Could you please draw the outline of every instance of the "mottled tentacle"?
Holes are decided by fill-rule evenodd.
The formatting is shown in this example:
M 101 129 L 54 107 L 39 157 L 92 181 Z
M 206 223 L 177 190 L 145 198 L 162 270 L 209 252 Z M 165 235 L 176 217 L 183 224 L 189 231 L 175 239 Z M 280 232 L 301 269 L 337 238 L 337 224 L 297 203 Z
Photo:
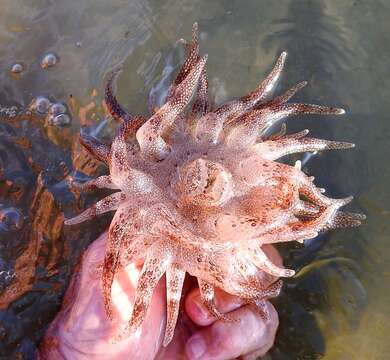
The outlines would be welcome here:
M 204 68 L 200 76 L 199 80 L 199 84 L 196 92 L 195 99 L 191 112 L 190 117 L 200 117 L 205 115 L 210 109 L 210 105 L 208 97 L 208 81 L 205 68 Z
M 107 145 L 100 141 L 94 137 L 91 136 L 84 133 L 80 133 L 79 140 L 79 141 L 84 148 L 93 156 L 99 160 L 107 164 L 108 162 L 109 155 L 110 151 L 110 146 Z
M 263 102 L 270 94 L 273 91 L 283 69 L 287 53 L 283 52 L 279 57 L 273 69 L 269 75 L 258 86 L 255 90 L 237 100 L 234 100 L 225 104 L 220 107 L 215 111 L 217 115 L 222 117 L 227 118 L 234 114 L 247 110 L 253 107 L 257 104 Z
M 345 113 L 345 110 L 340 108 L 322 106 L 313 104 L 286 103 L 286 104 L 276 105 L 269 108 L 256 110 L 249 116 L 250 122 L 257 118 L 258 120 L 258 130 L 261 135 L 277 122 L 286 117 L 291 116 L 307 114 L 324 115 L 341 115 Z
M 296 216 L 311 217 L 319 215 L 320 209 L 317 205 L 310 203 L 306 201 L 299 200 L 296 205 L 294 209 L 294 215 Z
M 111 292 L 113 280 L 116 273 L 120 266 L 125 266 L 132 262 L 136 261 L 139 257 L 140 253 L 145 251 L 145 239 L 142 238 L 134 231 L 137 226 L 137 211 L 128 205 L 121 208 L 117 211 L 111 223 L 108 235 L 108 241 L 106 247 L 106 251 L 102 275 L 103 299 L 105 310 L 109 318 L 112 319 L 112 313 Z
M 323 191 L 317 187 L 313 184 L 312 179 L 300 173 L 300 178 L 298 178 L 299 187 L 299 191 L 300 195 L 304 196 L 312 202 L 320 206 L 325 207 L 329 206 L 334 204 L 334 199 L 328 198 L 327 196 L 323 195 Z M 348 202 L 352 200 L 352 197 L 348 197 Z
M 189 43 L 182 39 L 181 41 L 185 44 L 187 51 L 186 58 L 177 75 L 168 92 L 167 101 L 171 99 L 174 94 L 177 87 L 186 77 L 200 59 L 199 53 L 198 32 L 198 24 L 195 22 L 192 29 L 192 41 Z
M 301 152 L 316 151 L 320 151 L 338 149 L 346 149 L 354 147 L 354 144 L 346 142 L 331 141 L 320 139 L 312 138 L 288 139 L 281 138 L 281 139 L 272 141 L 268 141 L 257 144 L 255 146 L 256 151 L 264 158 L 270 160 L 275 160 L 279 158 L 289 154 Z
M 227 315 L 220 312 L 217 308 L 215 302 L 215 289 L 213 285 L 203 280 L 198 278 L 199 287 L 201 299 L 202 302 L 206 308 L 212 316 L 219 320 L 228 321 L 232 321 L 232 319 Z
M 310 104 L 302 104 L 288 103 L 274 106 L 267 108 L 256 109 L 248 112 L 238 117 L 233 119 L 226 124 L 226 136 L 225 143 L 230 146 L 243 148 L 254 144 L 260 136 L 264 135 L 269 128 L 285 117 L 303 114 L 332 115 L 339 115 L 344 114 L 345 110 L 338 108 L 328 107 Z
M 338 211 L 335 215 L 331 222 L 327 224 L 321 230 L 321 232 L 335 229 L 339 228 L 352 227 L 360 226 L 362 222 L 362 221 L 366 219 L 366 216 L 362 214 L 348 212 Z
M 289 277 L 294 276 L 295 272 L 294 270 L 282 268 L 277 266 L 269 260 L 269 259 L 261 248 L 256 246 L 257 247 L 249 248 L 248 255 L 252 262 L 260 269 L 274 276 L 279 277 Z
M 262 290 L 261 291 L 259 296 L 250 301 L 254 306 L 255 304 L 255 308 L 263 319 L 264 321 L 268 321 L 270 317 L 266 300 L 272 298 L 277 297 L 280 293 L 283 283 L 279 280 L 272 284 L 266 289 Z
M 136 293 L 131 317 L 129 321 L 128 325 L 120 335 L 120 338 L 136 331 L 141 325 L 146 315 L 146 313 L 151 302 L 153 291 L 157 285 L 157 284 L 170 265 L 170 255 L 164 249 L 164 245 L 160 247 L 160 244 L 155 244 L 148 253 L 146 260 L 144 264 L 139 278 L 137 284 Z
M 333 223 L 338 224 L 338 219 L 336 215 L 339 208 L 351 201 L 351 197 L 343 199 L 329 199 L 330 205 L 323 210 L 320 215 L 315 218 L 307 220 L 298 220 L 283 227 L 262 235 L 259 241 L 263 244 L 292 241 L 302 242 L 307 239 L 317 236 L 319 232 L 333 227 Z
M 185 275 L 185 271 L 180 268 L 178 264 L 173 263 L 166 271 L 167 295 L 167 321 L 164 339 L 163 346 L 167 346 L 171 342 L 174 332 L 177 321 L 179 310 L 182 291 Z
M 155 160 L 162 160 L 170 151 L 170 147 L 163 138 L 164 131 L 171 125 L 176 118 L 184 109 L 190 100 L 195 88 L 197 87 L 199 78 L 205 65 L 207 58 L 205 55 L 197 63 L 182 82 L 177 87 L 171 99 L 154 114 L 137 132 L 136 136 L 142 152 L 146 156 Z
M 125 141 L 135 135 L 137 131 L 147 120 L 145 117 L 141 116 L 134 116 L 131 121 L 125 122 L 120 125 L 117 131 L 117 134 L 116 138 L 119 138 Z
M 65 225 L 72 225 L 77 224 L 81 222 L 89 220 L 98 215 L 111 211 L 118 209 L 118 208 L 122 202 L 126 201 L 127 197 L 125 193 L 121 192 L 117 192 L 110 195 L 99 201 L 83 212 L 77 216 L 73 218 L 65 220 Z
M 285 139 L 299 139 L 305 137 L 309 132 L 309 130 L 307 129 L 305 129 L 301 131 L 296 133 L 291 134 L 287 134 L 282 137 Z
M 287 131 L 287 127 L 285 123 L 282 123 L 280 130 L 276 133 L 274 133 L 270 135 L 269 136 L 262 139 L 264 141 L 268 140 L 272 141 L 281 139 L 281 138 L 285 137 Z
M 79 183 L 74 181 L 71 182 L 71 187 L 76 189 L 81 192 L 82 191 L 89 191 L 93 190 L 97 188 L 104 189 L 102 188 L 118 190 L 119 188 L 118 186 L 114 184 L 112 180 L 110 175 L 104 175 L 94 179 L 93 179 L 83 183 Z
M 299 91 L 307 85 L 307 81 L 302 81 L 289 89 L 284 93 L 283 94 L 276 97 L 270 101 L 265 104 L 262 104 L 258 106 L 262 108 L 280 105 L 287 102 L 289 100 Z
M 133 116 L 124 110 L 117 100 L 113 90 L 113 83 L 119 73 L 123 69 L 119 68 L 112 71 L 108 76 L 108 77 L 105 89 L 105 103 L 110 114 L 114 120 L 121 123 L 133 120 Z

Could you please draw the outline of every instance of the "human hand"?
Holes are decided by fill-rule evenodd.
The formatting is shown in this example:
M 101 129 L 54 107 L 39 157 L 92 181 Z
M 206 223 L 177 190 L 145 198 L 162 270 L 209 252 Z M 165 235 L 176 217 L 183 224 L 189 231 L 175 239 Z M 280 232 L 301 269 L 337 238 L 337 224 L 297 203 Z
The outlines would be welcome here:
M 241 359 L 249 360 L 265 354 L 273 344 L 278 324 L 278 316 L 271 303 L 267 302 L 270 318 L 264 321 L 259 313 L 249 305 L 243 305 L 241 300 L 219 290 L 216 295 L 216 304 L 221 313 L 227 313 L 238 321 L 228 322 L 216 320 L 210 315 L 200 301 L 199 289 L 188 281 L 186 285 L 186 294 L 184 302 L 185 311 L 181 312 L 173 340 L 166 349 L 162 347 L 166 317 L 165 282 L 161 280 L 154 292 L 152 302 L 140 330 L 122 341 L 114 344 L 111 340 L 125 325 L 129 319 L 140 268 L 132 264 L 116 274 L 112 290 L 112 297 L 114 312 L 114 321 L 109 320 L 104 310 L 101 285 L 101 266 L 105 253 L 107 234 L 101 236 L 88 248 L 83 257 L 80 268 L 75 272 L 63 302 L 62 309 L 50 326 L 41 345 L 39 355 L 39 359 L 70 359 L 74 360 L 85 359 L 156 359 L 160 360 L 187 359 L 191 360 L 200 359 L 232 359 L 242 356 Z M 264 249 L 273 262 L 281 263 L 279 255 L 273 247 L 267 245 Z M 271 282 L 275 279 L 264 274 L 264 283 Z

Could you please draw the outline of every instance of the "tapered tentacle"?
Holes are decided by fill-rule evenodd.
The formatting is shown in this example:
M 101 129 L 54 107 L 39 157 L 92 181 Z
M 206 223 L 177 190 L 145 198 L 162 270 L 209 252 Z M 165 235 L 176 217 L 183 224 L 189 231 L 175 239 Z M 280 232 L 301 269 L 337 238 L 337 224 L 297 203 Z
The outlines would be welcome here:
M 262 244 L 274 244 L 284 242 L 290 242 L 294 241 L 302 243 L 305 240 L 314 238 L 318 236 L 319 232 L 309 228 L 309 229 L 304 228 L 297 230 L 292 229 L 290 225 L 287 225 L 279 229 L 276 229 L 266 234 L 262 234 L 258 241 Z
M 339 228 L 352 227 L 360 226 L 363 220 L 365 220 L 366 216 L 362 214 L 348 212 L 338 211 L 334 217 L 321 231 L 326 231 L 335 229 Z
M 125 140 L 135 136 L 135 135 L 137 131 L 147 120 L 145 117 L 141 116 L 134 116 L 131 122 L 126 122 L 122 124 L 121 125 L 118 129 L 117 132 L 117 137 Z
M 252 262 L 260 269 L 274 276 L 279 277 L 290 277 L 296 274 L 294 270 L 282 268 L 277 266 L 269 260 L 267 256 L 261 248 L 261 247 L 256 246 L 248 250 L 248 255 Z
M 251 146 L 275 124 L 282 119 L 288 116 L 303 114 L 314 114 L 323 115 L 332 114 L 339 115 L 344 113 L 344 109 L 326 107 L 309 104 L 295 104 L 283 104 L 266 108 L 255 109 L 229 121 L 225 127 L 226 139 L 225 141 L 227 145 L 241 148 Z
M 132 209 L 129 205 L 121 208 L 117 211 L 111 223 L 108 235 L 108 241 L 106 246 L 106 250 L 102 275 L 103 299 L 106 313 L 111 320 L 112 317 L 111 289 L 115 274 L 118 270 L 119 266 L 125 266 L 139 258 L 136 256 L 145 251 L 145 239 L 141 238 L 134 230 L 137 226 L 137 209 Z
M 307 239 L 317 236 L 319 232 L 327 229 L 332 226 L 334 219 L 337 219 L 338 209 L 351 201 L 351 197 L 343 199 L 329 199 L 330 203 L 320 214 L 320 215 L 312 219 L 306 220 L 298 220 L 288 224 L 279 229 L 277 229 L 262 235 L 260 241 L 263 244 L 292 241 L 302 242 Z
M 298 173 L 299 179 L 298 177 L 299 189 L 299 194 L 305 197 L 315 204 L 320 205 L 318 206 L 326 207 L 334 204 L 335 201 L 345 201 L 345 205 L 346 204 L 351 201 L 354 197 L 349 197 L 345 199 L 338 200 L 331 199 L 324 195 L 322 189 L 317 187 L 313 184 L 312 179 L 306 176 L 302 173 Z
M 283 123 L 281 129 L 278 133 L 263 137 L 262 141 L 274 140 L 287 139 L 299 139 L 304 137 L 309 133 L 309 129 L 305 129 L 299 132 L 290 134 L 286 134 L 287 128 L 285 123 Z
M 210 109 L 210 105 L 208 97 L 208 81 L 205 68 L 204 68 L 199 79 L 199 84 L 196 92 L 195 99 L 191 112 L 190 117 L 200 117 L 205 115 Z
M 282 137 L 285 139 L 299 139 L 305 137 L 309 132 L 309 130 L 307 129 L 305 129 L 301 131 L 296 133 L 291 134 L 287 134 Z
M 255 110 L 244 114 L 227 122 L 224 126 L 224 141 L 227 146 L 242 149 L 249 147 L 256 142 L 260 135 L 259 129 L 261 116 L 263 116 L 262 111 Z
M 137 283 L 136 293 L 131 317 L 127 327 L 119 335 L 120 339 L 138 330 L 146 315 L 146 313 L 151 302 L 153 291 L 157 285 L 158 282 L 166 271 L 170 264 L 170 255 L 164 249 L 164 247 L 157 243 L 151 249 L 148 254 Z
M 202 303 L 204 304 L 206 308 L 212 316 L 219 320 L 228 321 L 232 321 L 232 320 L 228 315 L 224 314 L 223 314 L 216 308 L 215 301 L 215 289 L 213 285 L 203 280 L 198 278 L 199 287 L 201 299 Z
M 177 321 L 179 311 L 180 303 L 182 292 L 183 284 L 185 276 L 185 271 L 180 268 L 178 264 L 173 264 L 166 270 L 167 294 L 167 321 L 164 339 L 163 346 L 167 346 L 171 341 L 173 337 Z
M 287 116 L 305 114 L 330 115 L 341 115 L 345 113 L 345 110 L 340 108 L 322 106 L 314 104 L 289 103 L 285 104 L 282 104 L 270 107 L 270 112 L 278 116 L 283 116 L 283 117 Z
M 283 52 L 279 57 L 273 69 L 269 75 L 258 86 L 255 90 L 237 100 L 234 100 L 225 104 L 220 107 L 215 111 L 217 115 L 222 117 L 227 118 L 234 114 L 241 113 L 239 112 L 245 111 L 266 100 L 269 95 L 273 91 L 283 69 L 287 53 Z
M 132 120 L 133 116 L 124 110 L 117 100 L 114 94 L 113 87 L 113 83 L 119 73 L 123 69 L 119 68 L 112 71 L 108 76 L 108 77 L 105 89 L 105 103 L 110 114 L 114 120 L 120 123 L 130 121 Z
M 255 308 L 258 312 L 264 321 L 268 321 L 270 318 L 268 307 L 266 300 L 272 298 L 277 297 L 280 293 L 283 283 L 279 280 L 272 284 L 266 289 L 262 290 L 261 291 L 258 297 L 251 299 L 250 303 L 256 306 L 255 307 Z
M 132 165 L 139 154 L 138 144 L 134 141 L 129 143 L 127 140 L 130 135 L 134 135 L 134 132 L 138 129 L 138 125 L 144 121 L 144 117 L 135 117 L 134 121 L 122 123 L 119 128 L 111 148 L 111 154 L 109 162 L 110 173 L 115 183 L 124 191 L 131 191 L 137 188 L 140 190 L 144 191 L 152 186 L 152 182 L 149 176 L 139 170 L 132 168 Z
M 276 97 L 270 101 L 264 104 L 258 106 L 262 108 L 267 107 L 280 105 L 287 102 L 289 100 L 299 91 L 307 85 L 307 81 L 302 81 L 289 89 L 284 93 L 283 94 Z
M 279 295 L 282 288 L 283 284 L 282 280 L 278 280 L 269 286 L 265 289 L 261 289 L 260 292 L 259 296 L 257 298 L 258 300 L 263 299 L 267 299 L 276 297 Z
M 261 108 L 250 111 L 240 116 L 229 121 L 226 125 L 227 140 L 225 141 L 231 146 L 236 146 L 243 143 L 242 139 L 245 139 L 244 146 L 251 146 L 260 136 L 264 135 L 269 128 L 285 117 L 302 114 L 332 115 L 340 115 L 346 112 L 342 109 L 309 104 L 302 104 L 288 103 L 274 106 Z
M 120 261 L 123 266 L 136 262 L 144 258 L 145 253 L 150 246 L 158 240 L 153 236 L 137 234 L 133 236 L 125 236 L 120 256 Z
M 311 203 L 305 201 L 299 200 L 296 205 L 294 209 L 294 215 L 296 216 L 309 217 L 313 217 L 319 215 L 320 209 L 319 207 Z
M 285 117 L 298 115 L 305 114 L 328 115 L 340 115 L 345 113 L 345 110 L 338 108 L 329 107 L 316 105 L 312 104 L 306 104 L 288 103 L 257 110 L 258 112 L 255 110 L 250 118 L 252 120 L 257 118 L 258 124 L 258 130 L 261 135 L 277 122 Z
M 187 51 L 186 58 L 177 75 L 173 83 L 168 91 L 167 102 L 171 99 L 177 87 L 186 77 L 200 59 L 199 53 L 198 32 L 198 24 L 195 22 L 192 29 L 192 41 L 189 43 L 182 39 L 182 42 L 186 45 Z
M 226 214 L 220 215 L 218 219 L 213 220 L 217 234 L 222 238 L 232 240 L 233 242 L 239 232 L 241 238 L 247 240 L 245 239 L 255 238 L 275 228 L 278 228 L 291 221 L 291 213 L 282 208 L 280 208 L 273 211 L 264 211 L 254 216 L 230 216 Z M 234 232 L 231 230 L 234 229 Z
M 171 125 L 176 118 L 184 109 L 190 100 L 195 88 L 197 87 L 199 78 L 202 72 L 208 56 L 205 56 L 200 59 L 182 82 L 177 87 L 171 99 L 154 114 L 137 132 L 136 137 L 141 148 L 141 152 L 148 157 L 157 160 L 162 160 L 170 150 L 170 147 L 163 138 L 164 131 Z
M 110 146 L 107 145 L 100 141 L 94 137 L 91 136 L 84 133 L 80 133 L 79 137 L 79 141 L 88 152 L 93 156 L 99 160 L 107 164 L 110 151 Z
M 280 130 L 276 133 L 269 135 L 271 136 L 266 137 L 263 139 L 264 141 L 268 140 L 272 140 L 272 141 L 281 139 L 282 138 L 286 135 L 287 129 L 287 127 L 285 123 L 284 122 L 281 126 Z
M 108 175 L 104 175 L 99 177 L 95 179 L 90 180 L 84 183 L 80 183 L 72 181 L 71 183 L 71 187 L 76 189 L 81 192 L 95 190 L 93 189 L 100 188 L 112 189 L 116 190 L 120 188 L 112 182 L 111 178 L 112 177 Z
M 330 141 L 321 139 L 311 138 L 289 139 L 290 138 L 285 139 L 281 139 L 272 141 L 266 141 L 255 145 L 256 151 L 264 158 L 270 160 L 275 160 L 279 158 L 289 154 L 301 152 L 316 151 L 320 151 L 338 149 L 346 149 L 354 147 L 354 144 L 346 142 Z
M 73 218 L 65 220 L 65 225 L 72 225 L 80 223 L 89 220 L 98 215 L 111 211 L 116 210 L 127 198 L 126 194 L 122 192 L 117 192 L 110 195 L 99 201 L 83 212 L 77 216 Z

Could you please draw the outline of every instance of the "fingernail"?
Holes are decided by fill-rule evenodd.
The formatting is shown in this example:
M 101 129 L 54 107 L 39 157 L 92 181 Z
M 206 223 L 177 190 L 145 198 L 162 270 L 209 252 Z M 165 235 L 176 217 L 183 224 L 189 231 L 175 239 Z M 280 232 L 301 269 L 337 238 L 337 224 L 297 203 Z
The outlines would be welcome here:
M 189 339 L 186 345 L 186 351 L 187 355 L 190 360 L 196 360 L 201 358 L 206 351 L 206 343 L 202 335 L 195 335 Z
M 210 315 L 208 311 L 206 310 L 201 301 L 200 298 L 195 298 L 193 301 L 194 306 L 199 317 L 200 318 L 203 320 L 208 320 L 210 317 Z

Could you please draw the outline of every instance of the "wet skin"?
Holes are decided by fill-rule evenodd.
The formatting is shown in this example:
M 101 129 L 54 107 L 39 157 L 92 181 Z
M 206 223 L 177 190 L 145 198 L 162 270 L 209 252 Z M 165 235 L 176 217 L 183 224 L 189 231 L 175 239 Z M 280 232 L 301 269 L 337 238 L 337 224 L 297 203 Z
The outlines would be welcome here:
M 181 302 L 182 310 L 179 315 L 178 327 L 171 343 L 166 347 L 162 347 L 166 320 L 166 310 L 165 279 L 161 280 L 153 293 L 152 302 L 142 326 L 138 332 L 117 343 L 112 342 L 111 337 L 128 321 L 134 299 L 135 289 L 140 271 L 140 264 L 131 264 L 116 274 L 112 291 L 114 315 L 113 321 L 109 320 L 104 309 L 101 287 L 101 271 L 107 239 L 106 232 L 90 246 L 84 255 L 79 268 L 74 274 L 63 303 L 62 309 L 50 326 L 40 347 L 40 359 L 126 359 L 130 358 L 143 359 L 176 359 L 181 356 L 190 360 L 199 359 L 253 359 L 266 353 L 273 344 L 278 324 L 278 316 L 272 304 L 267 302 L 270 317 L 265 321 L 254 307 L 245 304 L 238 298 L 217 290 L 216 301 L 218 309 L 223 313 L 227 313 L 235 321 L 229 322 L 217 320 L 210 315 L 200 299 L 199 289 L 189 281 L 185 294 Z M 280 256 L 272 246 L 266 245 L 264 250 L 274 262 L 281 264 Z M 268 275 L 264 274 L 264 282 L 275 280 Z

